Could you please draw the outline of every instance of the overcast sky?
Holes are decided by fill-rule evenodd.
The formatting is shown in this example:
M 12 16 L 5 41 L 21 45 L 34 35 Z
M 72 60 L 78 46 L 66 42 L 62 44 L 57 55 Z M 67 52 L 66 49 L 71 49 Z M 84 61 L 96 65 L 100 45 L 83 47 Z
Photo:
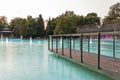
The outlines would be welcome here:
M 42 14 L 42 15 L 44 19 L 48 19 L 50 17 L 55 17 L 62 14 L 63 13 L 68 10 L 73 11 L 76 13 L 74 14 L 85 15 L 88 13 L 92 12 L 96 12 L 100 17 L 104 18 L 105 15 L 107 15 L 110 6 L 118 2 L 120 2 L 120 0 L 0 0 L 0 16 L 4 16 L 3 15 L 7 17 L 9 22 L 10 20 L 11 19 L 15 17 L 19 17 L 26 18 L 28 14 L 29 15 L 32 15 L 30 16 L 36 17 L 40 14 Z

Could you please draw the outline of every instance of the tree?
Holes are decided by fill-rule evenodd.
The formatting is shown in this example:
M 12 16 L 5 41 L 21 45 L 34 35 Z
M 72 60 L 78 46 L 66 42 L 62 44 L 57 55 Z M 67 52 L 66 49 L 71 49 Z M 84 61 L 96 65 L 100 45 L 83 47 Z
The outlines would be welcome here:
M 41 15 L 40 14 L 38 18 L 32 18 L 32 16 L 27 16 L 27 19 L 21 18 L 15 18 L 11 20 L 10 27 L 13 31 L 14 30 L 16 36 L 21 36 L 22 35 L 27 38 L 30 37 L 39 37 L 43 38 L 45 36 L 44 23 L 43 19 Z
M 4 16 L 0 16 L 0 27 L 4 27 L 8 24 L 7 19 L 8 18 Z
M 56 19 L 54 17 L 52 20 L 49 18 L 46 29 L 47 35 L 53 35 L 54 34 L 54 30 L 56 26 Z
M 76 20 L 77 16 L 75 15 L 73 11 L 66 11 L 65 14 L 63 14 L 56 18 L 56 26 L 54 32 L 54 34 L 66 34 L 75 33 L 76 29 L 77 21 Z
M 88 13 L 86 17 L 85 15 L 85 22 L 86 26 L 88 24 L 99 24 L 100 26 L 100 19 L 97 15 L 97 13 Z
M 106 15 L 104 19 L 104 24 L 107 24 L 116 23 L 120 22 L 120 3 L 119 2 L 115 4 L 110 7 L 107 17 Z
M 15 35 L 15 36 L 19 36 L 24 35 L 22 36 L 27 37 L 27 24 L 26 19 L 20 18 L 15 18 L 11 20 L 10 24 L 10 28 L 14 31 Z
M 33 16 L 27 16 L 27 36 L 35 37 L 37 33 L 36 29 L 37 23 L 35 19 L 33 18 L 31 17 Z
M 85 25 L 85 20 L 84 16 L 77 16 L 76 20 L 77 24 L 77 26 L 81 26 Z
M 40 14 L 38 18 L 37 19 L 37 25 L 36 29 L 37 35 L 35 36 L 43 38 L 45 35 L 44 22 L 44 21 L 41 14 Z

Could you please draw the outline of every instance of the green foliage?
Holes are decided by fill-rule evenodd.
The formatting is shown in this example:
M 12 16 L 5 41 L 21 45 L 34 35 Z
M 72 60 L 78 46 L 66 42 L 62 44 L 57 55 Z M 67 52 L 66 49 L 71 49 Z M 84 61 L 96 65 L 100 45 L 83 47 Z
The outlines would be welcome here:
M 76 18 L 76 22 L 77 26 L 81 26 L 85 25 L 85 20 L 84 16 L 77 16 Z
M 63 14 L 56 18 L 56 26 L 54 32 L 54 34 L 66 34 L 75 33 L 77 22 L 77 17 L 74 13 L 73 11 L 66 11 L 65 14 Z
M 35 19 L 33 18 L 31 17 L 33 16 L 28 16 L 27 19 L 27 36 L 30 36 L 35 37 L 37 33 L 35 28 L 36 28 L 37 23 Z
M 10 27 L 14 32 L 15 36 L 19 36 L 22 35 L 27 36 L 27 24 L 26 19 L 19 18 L 15 18 L 11 20 Z
M 3 16 L 0 16 L 0 27 L 4 27 L 8 24 L 7 21 L 7 17 Z
M 120 3 L 115 3 L 117 4 L 112 5 L 109 10 L 108 17 L 107 15 L 104 19 L 104 24 L 107 24 L 116 23 L 120 22 Z
M 85 15 L 85 20 L 84 24 L 87 24 L 85 25 L 90 24 L 100 24 L 100 19 L 97 15 L 96 13 L 88 13 L 86 17 Z
M 10 27 L 15 33 L 15 36 L 21 36 L 22 35 L 27 38 L 30 37 L 39 37 L 43 38 L 45 35 L 46 34 L 44 30 L 44 22 L 41 15 L 37 18 L 32 18 L 32 16 L 27 16 L 27 19 L 19 18 L 15 18 L 11 20 Z
M 38 18 L 37 17 L 37 21 L 36 32 L 37 33 L 36 36 L 38 36 L 42 38 L 44 37 L 46 33 L 45 32 L 44 25 L 44 21 L 41 14 L 40 14 Z
M 75 33 L 76 32 L 76 28 L 79 26 L 90 25 L 91 24 L 96 25 L 100 25 L 100 17 L 98 17 L 96 13 L 88 13 L 87 16 L 83 17 L 85 16 L 80 16 L 73 13 L 75 12 L 71 11 L 66 11 L 65 13 L 61 15 L 56 18 L 55 19 L 56 26 L 55 27 L 54 34 L 68 34 Z M 52 30 L 53 32 L 53 29 Z
M 40 16 L 36 18 L 32 18 L 32 16 L 27 16 L 27 19 L 21 18 L 15 18 L 11 20 L 10 27 L 13 31 L 14 30 L 16 36 L 20 36 L 22 35 L 27 38 L 28 37 L 38 37 L 42 38 L 49 35 L 58 34 L 69 34 L 74 33 L 76 32 L 76 28 L 79 26 L 82 26 L 90 24 L 99 24 L 100 22 L 99 18 L 96 13 L 90 13 L 86 15 L 88 16 L 83 17 L 85 16 L 81 16 L 74 14 L 74 12 L 72 11 L 67 11 L 61 15 L 57 17 L 52 19 L 51 21 L 50 17 L 45 31 L 44 26 L 44 19 L 43 21 L 42 15 L 38 15 Z
M 79 28 L 77 27 L 91 24 L 96 24 L 94 25 L 98 24 L 96 25 L 100 24 L 100 19 L 97 15 L 96 13 L 90 13 L 86 15 L 88 16 L 77 15 L 72 11 L 66 11 L 66 12 L 62 14 L 57 17 L 52 19 L 51 21 L 50 17 L 47 25 L 46 29 L 45 31 L 44 25 L 44 21 L 41 14 L 40 13 L 39 17 L 35 18 L 32 18 L 32 16 L 27 16 L 27 19 L 21 18 L 15 18 L 11 20 L 10 26 L 11 30 L 13 30 L 15 32 L 15 36 L 20 36 L 22 35 L 27 38 L 28 37 L 37 37 L 44 38 L 46 36 L 56 34 L 72 34 L 76 32 L 76 28 Z
M 53 35 L 54 34 L 54 30 L 56 26 L 56 19 L 54 17 L 52 20 L 49 18 L 46 29 L 47 35 Z

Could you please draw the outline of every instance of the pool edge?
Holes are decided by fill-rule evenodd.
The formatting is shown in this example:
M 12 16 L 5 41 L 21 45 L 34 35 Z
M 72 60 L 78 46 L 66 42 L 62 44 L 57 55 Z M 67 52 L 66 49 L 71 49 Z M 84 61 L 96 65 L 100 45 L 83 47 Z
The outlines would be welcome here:
M 77 60 L 61 55 L 63 54 L 58 54 L 54 51 L 51 51 L 50 49 L 50 51 L 63 58 L 73 62 L 74 63 L 75 63 L 84 67 L 93 71 L 97 72 L 106 76 L 114 80 L 119 80 L 120 78 L 120 73 L 114 72 L 104 69 L 97 69 L 99 68 L 95 66 L 90 64 L 78 62 Z

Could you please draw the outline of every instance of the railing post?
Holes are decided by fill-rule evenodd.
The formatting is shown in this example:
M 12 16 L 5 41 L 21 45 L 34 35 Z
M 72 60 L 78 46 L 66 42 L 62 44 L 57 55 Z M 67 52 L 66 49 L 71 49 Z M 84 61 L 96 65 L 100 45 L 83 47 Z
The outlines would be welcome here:
M 115 35 L 113 38 L 113 58 L 115 58 Z
M 70 42 L 69 44 L 70 41 L 69 40 L 69 35 L 68 38 L 68 49 L 69 47 Z
M 70 44 L 70 58 L 72 58 L 71 46 L 71 35 L 69 36 L 70 42 L 69 41 Z
M 81 63 L 83 63 L 83 34 L 81 34 L 80 43 L 81 56 Z
M 73 49 L 75 49 L 75 40 L 73 36 Z
M 53 36 L 51 36 L 52 40 L 52 52 L 53 50 Z
M 56 35 L 56 54 L 58 51 L 58 39 Z
M 64 55 L 64 36 L 62 36 L 62 55 Z
M 88 36 L 88 52 L 90 52 L 90 36 Z
M 98 69 L 101 69 L 100 64 L 100 33 L 98 33 Z

